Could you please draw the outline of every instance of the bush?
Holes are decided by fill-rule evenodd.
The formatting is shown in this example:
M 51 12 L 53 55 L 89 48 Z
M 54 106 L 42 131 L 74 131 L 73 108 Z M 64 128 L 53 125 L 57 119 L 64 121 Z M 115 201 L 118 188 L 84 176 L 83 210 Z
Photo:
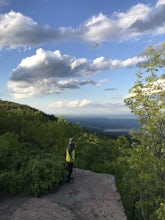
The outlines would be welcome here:
M 0 174 L 0 191 L 6 194 L 15 194 L 30 195 L 37 196 L 51 191 L 55 189 L 64 178 L 65 177 L 64 166 L 65 163 L 63 161 L 57 160 L 54 158 L 46 159 L 31 159 L 26 166 L 17 171 L 13 170 L 3 171 Z
M 12 133 L 7 133 L 1 136 L 0 137 L 0 167 L 1 171 L 4 170 L 12 170 L 12 169 L 16 170 L 20 168 L 28 159 L 28 152 L 25 151 L 23 146 L 18 140 L 18 136 Z
M 28 162 L 27 167 L 24 167 L 21 171 L 23 178 L 22 187 L 21 185 L 22 190 L 21 191 L 25 194 L 27 194 L 35 196 L 49 192 L 56 188 L 59 184 L 64 178 L 65 174 L 64 171 L 64 167 L 65 163 L 61 160 L 60 160 L 54 157 L 50 158 L 40 159 L 33 159 Z
M 9 171 L 1 171 L 0 176 L 0 193 L 4 195 L 9 194 L 15 194 L 20 193 L 20 185 L 22 184 L 23 178 L 22 174 L 17 172 L 13 170 Z
M 50 156 L 49 154 L 45 153 L 39 152 L 41 151 L 37 151 L 34 159 L 34 154 L 21 143 L 19 141 L 18 136 L 12 133 L 6 133 L 0 137 L 0 170 L 1 168 L 0 177 L 0 192 L 4 194 L 10 193 L 11 194 L 20 194 L 37 196 L 41 194 L 46 193 L 52 190 L 57 187 L 60 182 L 64 178 L 65 162 L 63 157 Z

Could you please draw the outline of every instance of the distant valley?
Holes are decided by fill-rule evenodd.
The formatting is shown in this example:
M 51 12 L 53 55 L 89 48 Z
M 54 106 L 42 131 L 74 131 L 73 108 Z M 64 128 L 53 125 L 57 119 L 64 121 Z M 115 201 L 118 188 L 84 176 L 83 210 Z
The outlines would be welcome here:
M 128 134 L 130 130 L 135 130 L 141 126 L 138 123 L 137 119 L 133 118 L 118 118 L 100 117 L 70 117 L 68 116 L 64 118 L 69 122 L 76 123 L 77 123 L 82 127 L 95 132 L 100 132 L 110 134 Z

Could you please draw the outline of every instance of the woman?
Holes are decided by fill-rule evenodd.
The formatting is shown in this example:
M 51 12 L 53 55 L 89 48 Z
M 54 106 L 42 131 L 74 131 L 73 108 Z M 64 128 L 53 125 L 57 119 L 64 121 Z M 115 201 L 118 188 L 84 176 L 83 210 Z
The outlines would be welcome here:
M 72 179 L 71 176 L 73 168 L 73 163 L 75 159 L 75 142 L 73 137 L 69 139 L 69 143 L 67 148 L 66 149 L 66 155 L 67 169 L 68 173 L 67 178 L 67 182 L 68 182 Z

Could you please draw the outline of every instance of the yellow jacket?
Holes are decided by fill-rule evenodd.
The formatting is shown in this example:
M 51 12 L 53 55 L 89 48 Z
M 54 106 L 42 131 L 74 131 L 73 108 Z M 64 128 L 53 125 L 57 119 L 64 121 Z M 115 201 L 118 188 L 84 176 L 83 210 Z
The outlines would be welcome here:
M 75 158 L 75 147 L 71 152 L 71 154 L 69 154 L 69 151 L 67 146 L 66 151 L 66 162 L 74 162 Z

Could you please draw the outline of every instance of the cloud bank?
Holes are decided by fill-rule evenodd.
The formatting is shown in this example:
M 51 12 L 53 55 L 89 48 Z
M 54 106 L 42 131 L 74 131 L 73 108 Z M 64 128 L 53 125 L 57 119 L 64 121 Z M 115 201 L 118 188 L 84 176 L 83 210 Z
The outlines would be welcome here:
M 74 100 L 66 102 L 60 100 L 49 104 L 48 107 L 51 108 L 61 108 L 65 107 L 74 108 L 78 108 L 83 107 L 91 103 L 92 102 L 86 99 L 82 100 Z
M 77 99 L 75 100 L 65 101 L 59 100 L 55 102 L 50 103 L 47 107 L 48 107 L 50 112 L 59 112 L 64 114 L 68 114 L 73 112 L 73 111 L 78 113 L 78 114 L 89 114 L 90 111 L 90 114 L 95 115 L 97 111 L 98 114 L 103 112 L 108 115 L 109 114 L 114 114 L 115 111 L 115 114 L 129 114 L 130 112 L 130 111 L 127 106 L 123 103 L 119 102 L 113 102 L 115 103 L 110 102 L 98 103 L 85 98 L 86 99 L 78 100 Z M 80 113 L 80 109 L 81 109 L 81 113 Z
M 86 21 L 81 24 L 75 29 L 71 27 L 61 27 L 54 29 L 48 25 L 41 26 L 35 21 L 32 18 L 25 16 L 19 12 L 11 11 L 5 14 L 0 14 L 0 48 L 8 48 L 27 47 L 36 46 L 40 45 L 44 43 L 56 43 L 62 40 L 79 40 L 84 41 L 91 42 L 92 47 L 98 47 L 100 42 L 109 41 L 126 41 L 132 39 L 136 39 L 145 35 L 159 35 L 165 33 L 165 0 L 158 0 L 154 7 L 142 4 L 135 5 L 125 12 L 116 12 L 109 16 L 105 15 L 101 13 L 97 15 L 92 16 Z M 7 1 L 1 1 L 4 3 Z
M 124 60 L 108 60 L 103 57 L 99 57 L 93 60 L 94 61 L 89 61 L 85 58 L 78 58 L 70 56 L 66 54 L 61 54 L 60 50 L 52 51 L 47 51 L 40 48 L 36 52 L 36 54 L 30 57 L 23 59 L 16 69 L 12 70 L 11 76 L 8 82 L 8 86 L 13 92 L 15 98 L 22 98 L 44 94 L 61 93 L 67 89 L 77 89 L 88 84 L 98 86 L 108 80 L 104 79 L 99 81 L 95 81 L 88 78 L 103 71 L 112 70 L 116 68 L 125 67 L 134 67 L 140 63 L 145 61 L 145 57 L 135 57 Z

